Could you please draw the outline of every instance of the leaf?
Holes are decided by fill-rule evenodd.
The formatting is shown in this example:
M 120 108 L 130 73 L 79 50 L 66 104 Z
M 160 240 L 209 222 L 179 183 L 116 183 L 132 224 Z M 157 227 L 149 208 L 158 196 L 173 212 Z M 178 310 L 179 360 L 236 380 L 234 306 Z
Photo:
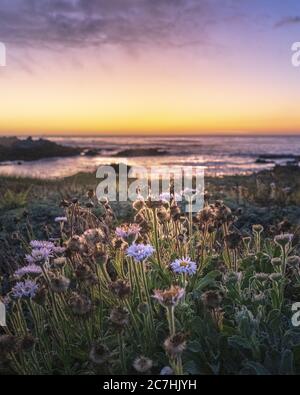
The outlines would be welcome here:
M 248 341 L 248 340 L 240 336 L 233 336 L 228 339 L 228 341 L 229 345 L 233 347 L 238 349 L 242 348 L 246 349 L 251 350 L 251 345 Z
M 196 291 L 201 291 L 205 288 L 210 285 L 215 284 L 215 279 L 221 275 L 220 271 L 215 270 L 208 273 L 206 276 L 199 280 L 199 281 L 196 287 L 195 288 Z
M 191 341 L 188 346 L 188 348 L 191 352 L 196 353 L 198 353 L 202 351 L 202 348 L 200 343 L 196 341 Z
M 197 375 L 201 373 L 199 369 L 194 361 L 189 361 L 184 364 L 184 370 L 188 373 L 192 375 Z

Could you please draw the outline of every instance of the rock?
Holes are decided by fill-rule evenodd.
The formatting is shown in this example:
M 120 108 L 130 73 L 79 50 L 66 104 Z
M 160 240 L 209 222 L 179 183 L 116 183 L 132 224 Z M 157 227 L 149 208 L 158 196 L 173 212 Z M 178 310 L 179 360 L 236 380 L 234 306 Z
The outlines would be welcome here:
M 166 155 L 169 153 L 166 151 L 161 150 L 154 148 L 150 148 L 146 149 L 140 148 L 136 148 L 138 149 L 130 149 L 121 151 L 114 155 L 114 156 L 119 157 L 131 157 L 150 156 L 159 156 Z
M 14 137 L 0 137 L 0 161 L 18 161 L 18 165 L 22 163 L 19 161 L 31 161 L 45 158 L 58 157 L 63 157 L 79 155 L 81 153 L 81 149 L 72 147 L 63 146 L 56 143 L 42 138 L 35 140 L 30 137 L 26 139 L 21 139 Z

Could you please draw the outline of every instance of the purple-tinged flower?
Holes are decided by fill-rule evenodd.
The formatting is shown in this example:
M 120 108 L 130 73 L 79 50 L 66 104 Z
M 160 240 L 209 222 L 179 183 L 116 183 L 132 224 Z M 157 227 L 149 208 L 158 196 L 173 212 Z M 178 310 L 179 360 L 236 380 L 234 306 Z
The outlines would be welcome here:
M 39 287 L 37 283 L 31 280 L 26 280 L 22 282 L 17 282 L 15 286 L 12 288 L 11 295 L 12 297 L 17 299 L 22 298 L 33 298 L 36 294 L 37 291 Z
M 53 242 L 45 241 L 34 240 L 30 242 L 30 246 L 34 249 L 39 249 L 46 248 L 51 250 L 54 246 L 54 244 Z
M 68 217 L 57 217 L 54 219 L 54 223 L 55 222 L 63 223 L 68 221 L 67 218 Z
M 123 226 L 117 227 L 115 232 L 116 236 L 121 238 L 125 239 L 131 236 L 135 236 L 139 233 L 141 229 L 139 225 L 137 224 L 129 224 L 131 225 L 124 224 Z
M 40 275 L 42 272 L 42 270 L 40 266 L 34 264 L 30 264 L 30 265 L 25 266 L 15 271 L 14 276 L 17 277 L 21 278 L 22 277 L 25 275 Z
M 127 248 L 127 256 L 131 257 L 136 261 L 140 262 L 145 260 L 151 256 L 155 251 L 155 250 L 152 245 L 146 244 L 148 245 L 142 244 L 137 244 L 133 243 L 132 245 Z
M 50 257 L 52 257 L 52 250 L 45 247 L 37 249 L 33 249 L 30 255 L 26 255 L 25 257 L 26 261 L 30 264 L 39 263 L 44 263 L 44 262 L 49 260 Z
M 54 246 L 52 250 L 53 253 L 57 255 L 60 255 L 64 253 L 66 249 L 65 247 L 58 246 Z
M 194 275 L 196 273 L 197 269 L 197 264 L 194 262 L 188 257 L 183 258 L 179 259 L 177 259 L 169 265 L 174 273 L 179 274 L 187 274 L 190 276 Z
M 160 372 L 160 375 L 174 375 L 174 373 L 173 369 L 169 366 L 166 366 L 162 368 Z

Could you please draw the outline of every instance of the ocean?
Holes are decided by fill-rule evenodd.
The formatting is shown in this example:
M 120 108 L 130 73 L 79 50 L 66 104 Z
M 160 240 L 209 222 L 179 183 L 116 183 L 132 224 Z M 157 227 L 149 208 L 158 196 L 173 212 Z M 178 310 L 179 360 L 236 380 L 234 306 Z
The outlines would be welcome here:
M 69 176 L 81 171 L 91 172 L 101 165 L 122 162 L 127 158 L 128 165 L 163 165 L 168 166 L 177 165 L 204 166 L 206 175 L 220 176 L 231 174 L 246 174 L 272 168 L 276 164 L 284 164 L 295 159 L 295 156 L 300 156 L 300 136 L 174 136 L 166 137 L 118 136 L 116 137 L 52 137 L 47 139 L 63 145 L 79 147 L 92 150 L 97 150 L 98 154 L 75 156 L 77 157 L 44 159 L 31 162 L 8 162 L 0 164 L 0 174 L 46 178 L 53 178 Z M 149 149 L 156 154 L 149 156 Z M 122 156 L 123 150 L 127 155 Z

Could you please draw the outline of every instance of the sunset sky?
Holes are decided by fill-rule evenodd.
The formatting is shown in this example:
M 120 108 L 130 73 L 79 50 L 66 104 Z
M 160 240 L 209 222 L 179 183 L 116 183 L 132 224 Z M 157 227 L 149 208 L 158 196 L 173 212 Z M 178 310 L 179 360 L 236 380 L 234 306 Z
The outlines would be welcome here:
M 293 43 L 300 40 L 300 0 L 28 0 L 0 0 L 0 41 L 7 46 L 7 67 L 0 67 L 0 134 L 70 134 L 195 133 L 300 133 L 300 68 L 293 67 L 291 61 Z

